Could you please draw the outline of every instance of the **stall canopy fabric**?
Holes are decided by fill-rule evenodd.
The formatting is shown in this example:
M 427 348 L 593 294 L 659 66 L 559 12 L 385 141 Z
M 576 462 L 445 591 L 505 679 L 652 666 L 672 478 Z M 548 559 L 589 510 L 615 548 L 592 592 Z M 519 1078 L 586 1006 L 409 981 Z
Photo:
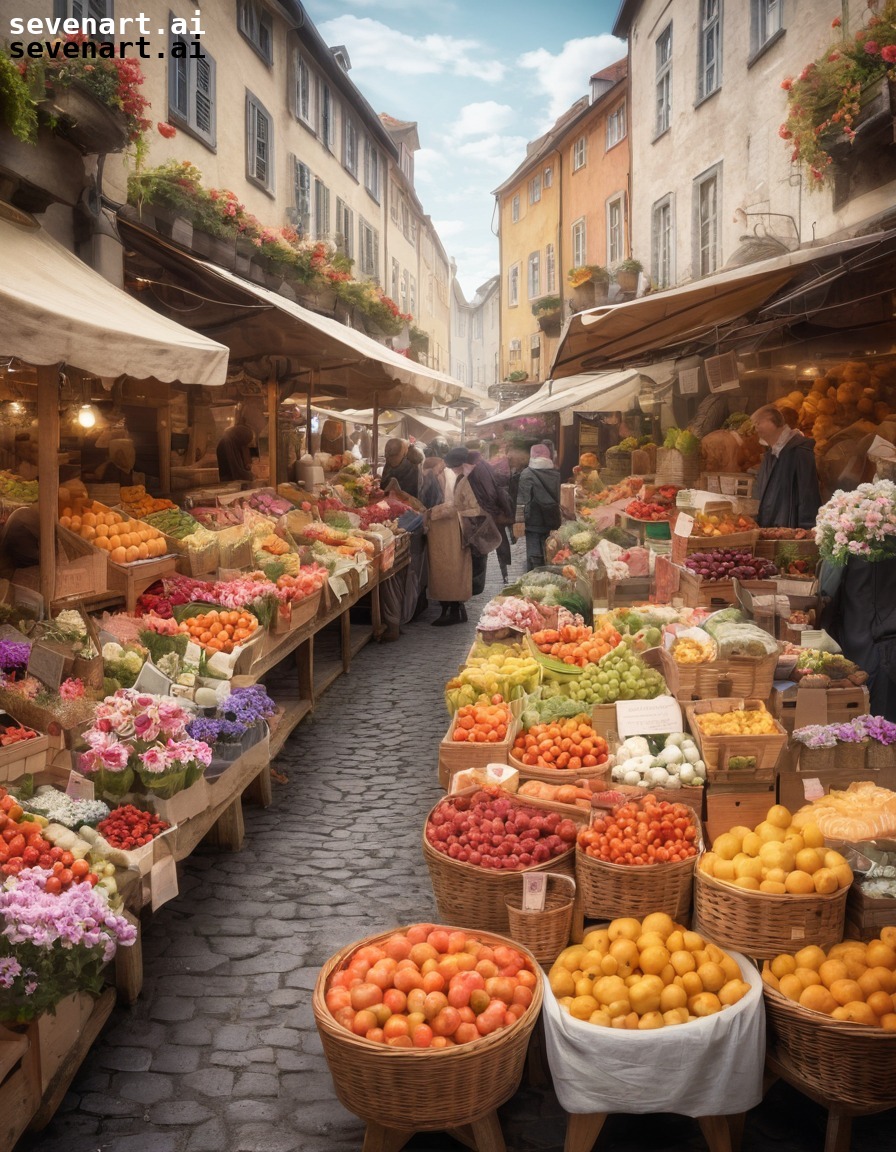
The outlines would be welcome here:
M 809 265 L 820 271 L 836 268 L 849 253 L 878 244 L 882 236 L 878 234 L 811 248 L 800 249 L 786 255 L 740 267 L 682 287 L 642 297 L 621 304 L 593 309 L 572 316 L 565 330 L 552 367 L 554 379 L 613 366 L 702 339 L 711 341 L 720 328 L 759 309 L 786 285 L 804 276 Z
M 575 408 L 609 411 L 623 405 L 640 390 L 642 373 L 638 369 L 619 372 L 584 374 L 545 382 L 538 391 L 500 413 L 492 415 L 478 422 L 476 426 L 481 427 L 508 421 L 518 417 L 554 412 L 560 413 Z
M 14 356 L 37 366 L 63 363 L 100 376 L 128 375 L 136 378 L 204 385 L 223 385 L 227 380 L 228 348 L 154 312 L 115 286 L 58 243 L 38 225 L 19 224 L 0 217 L 0 313 L 3 319 L 0 354 Z
M 186 254 L 145 229 L 123 220 L 118 224 L 130 250 L 128 267 L 137 290 L 147 289 L 153 306 L 172 313 L 182 309 L 185 321 L 228 345 L 233 360 L 252 361 L 263 357 L 293 360 L 285 366 L 290 376 L 309 379 L 313 369 L 318 393 L 343 396 L 349 403 L 370 402 L 376 392 L 381 406 L 391 408 L 438 403 L 478 404 L 482 398 L 446 374 L 417 363 L 332 318 L 318 314 L 270 290 Z M 146 278 L 146 260 L 165 270 L 164 282 Z M 190 297 L 203 301 L 203 307 L 191 302 Z

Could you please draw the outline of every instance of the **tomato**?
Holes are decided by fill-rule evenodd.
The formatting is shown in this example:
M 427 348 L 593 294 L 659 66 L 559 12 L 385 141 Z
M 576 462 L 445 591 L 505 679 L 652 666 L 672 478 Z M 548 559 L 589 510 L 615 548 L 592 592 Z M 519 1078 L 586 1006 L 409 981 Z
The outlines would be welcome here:
M 46 879 L 44 886 L 45 891 L 52 894 L 59 894 L 62 890 L 62 884 L 58 877 L 59 876 L 51 876 Z

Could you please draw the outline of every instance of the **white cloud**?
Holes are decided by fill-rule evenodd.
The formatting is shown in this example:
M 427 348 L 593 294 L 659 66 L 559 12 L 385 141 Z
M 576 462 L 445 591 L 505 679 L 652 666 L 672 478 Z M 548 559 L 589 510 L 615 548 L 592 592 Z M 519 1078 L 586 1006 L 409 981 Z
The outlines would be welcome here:
M 462 235 L 469 226 L 467 221 L 456 219 L 448 219 L 450 220 L 434 221 L 433 223 L 436 231 L 443 242 L 446 237 L 453 236 Z
M 535 72 L 534 82 L 537 89 L 549 97 L 548 113 L 553 121 L 589 91 L 589 82 L 592 74 L 626 56 L 626 43 L 609 34 L 567 41 L 556 55 L 543 48 L 522 54 L 516 63 L 521 67 Z
M 436 34 L 414 37 L 371 18 L 343 15 L 320 25 L 319 30 L 327 42 L 345 44 L 352 62 L 353 72 L 388 70 L 392 75 L 418 75 L 447 73 L 493 83 L 500 81 L 506 73 L 506 65 L 500 60 L 486 57 L 481 42 Z
M 488 165 L 509 174 L 521 161 L 525 154 L 527 141 L 525 137 L 491 134 L 481 138 L 460 143 L 454 149 L 455 154 L 465 160 Z
M 440 173 L 444 173 L 447 166 L 447 159 L 443 151 L 434 148 L 422 147 L 414 153 L 414 174 L 415 184 L 424 183 L 432 183 L 440 179 Z
M 498 132 L 512 124 L 517 114 L 511 106 L 493 101 L 484 101 L 465 105 L 460 109 L 456 121 L 451 130 L 451 135 L 458 139 Z

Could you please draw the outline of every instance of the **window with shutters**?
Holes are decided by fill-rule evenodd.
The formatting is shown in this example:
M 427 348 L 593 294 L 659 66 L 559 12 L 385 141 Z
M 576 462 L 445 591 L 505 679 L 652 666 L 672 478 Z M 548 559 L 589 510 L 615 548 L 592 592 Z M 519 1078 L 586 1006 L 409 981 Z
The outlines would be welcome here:
M 202 59 L 192 59 L 189 54 L 188 42 L 183 36 L 171 36 L 169 44 L 168 79 L 168 120 L 178 128 L 198 137 L 214 149 L 216 142 L 216 68 L 214 59 L 203 49 L 204 55 Z M 170 49 L 176 44 L 184 45 L 184 57 L 174 57 Z
M 606 149 L 608 150 L 625 138 L 626 134 L 626 105 L 624 100 L 608 115 L 606 125 Z
M 315 85 L 313 73 L 307 61 L 297 50 L 294 54 L 295 96 L 294 110 L 296 117 L 313 130 L 314 124 L 314 103 Z
M 318 241 L 329 241 L 331 225 L 330 218 L 330 189 L 319 179 L 315 177 L 314 184 L 314 238 Z
M 553 244 L 547 244 L 545 250 L 545 290 L 548 294 L 552 294 L 556 292 L 556 263 L 555 248 Z
M 540 253 L 536 251 L 530 254 L 528 258 L 527 269 L 527 277 L 528 295 L 529 299 L 533 299 L 541 295 L 540 257 Z
M 584 218 L 581 218 L 572 224 L 572 262 L 574 267 L 579 267 L 587 264 L 587 241 L 586 222 Z
M 520 339 L 513 339 L 509 341 L 509 359 L 511 363 L 518 362 L 522 360 L 522 345 Z
M 391 259 L 391 269 L 390 298 L 397 301 L 400 289 L 400 266 L 398 261 L 394 258 Z
M 271 64 L 273 60 L 273 20 L 271 15 L 263 6 L 260 0 L 238 0 L 237 18 L 239 30 L 266 63 Z
M 358 160 L 358 141 L 357 128 L 350 116 L 345 115 L 344 120 L 344 166 L 353 176 L 357 176 Z
M 378 203 L 380 199 L 380 160 L 378 151 L 369 138 L 365 138 L 364 175 L 365 188 Z
M 55 0 L 53 14 L 58 19 L 74 18 L 80 21 L 92 19 L 97 21 L 114 18 L 113 5 L 113 0 Z M 90 32 L 90 39 L 106 42 L 113 42 L 114 36 L 110 33 Z
M 336 198 L 336 218 L 333 239 L 336 250 L 348 258 L 352 260 L 354 249 L 354 212 L 341 198 Z
M 541 180 L 542 180 L 540 171 L 529 181 L 528 188 L 528 196 L 530 204 L 534 204 L 540 201 L 542 185 Z
M 624 225 L 624 202 L 621 194 L 607 201 L 606 207 L 607 229 L 607 250 L 608 264 L 612 266 L 618 264 L 624 257 L 625 232 Z
M 247 109 L 247 177 L 268 191 L 273 192 L 273 165 L 274 155 L 273 124 L 272 117 L 258 99 L 250 93 L 247 93 L 246 105 Z
M 320 138 L 322 142 L 328 149 L 332 150 L 334 139 L 334 119 L 335 111 L 331 92 L 329 87 L 326 83 L 322 83 L 320 93 Z
M 361 273 L 366 276 L 373 277 L 378 276 L 379 260 L 379 233 L 363 217 L 359 217 L 359 264 Z
M 701 24 L 699 51 L 698 98 L 702 99 L 716 91 L 721 85 L 721 0 L 700 0 Z
M 519 290 L 520 266 L 517 262 L 508 271 L 508 306 L 517 306 L 519 303 Z
M 312 207 L 311 190 L 311 175 L 309 167 L 294 157 L 293 162 L 294 195 L 296 218 L 295 228 L 304 239 L 310 237 L 311 231 L 311 211 Z
M 573 147 L 572 160 L 572 171 L 574 172 L 585 166 L 586 162 L 586 137 L 582 135 L 575 143 Z
M 671 121 L 672 52 L 672 24 L 670 23 L 656 40 L 655 121 L 655 136 L 659 136 L 669 128 Z

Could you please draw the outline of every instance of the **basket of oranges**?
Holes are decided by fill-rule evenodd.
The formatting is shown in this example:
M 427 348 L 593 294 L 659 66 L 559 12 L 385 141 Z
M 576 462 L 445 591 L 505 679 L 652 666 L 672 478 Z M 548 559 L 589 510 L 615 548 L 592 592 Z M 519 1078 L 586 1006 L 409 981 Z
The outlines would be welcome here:
M 514 737 L 509 762 L 519 770 L 521 778 L 538 780 L 549 783 L 567 783 L 581 777 L 592 779 L 606 777 L 609 771 L 608 764 L 609 751 L 607 743 L 594 729 L 589 715 L 584 713 L 568 718 L 560 718 L 552 722 L 535 724 Z
M 458 769 L 483 767 L 490 763 L 507 763 L 511 746 L 519 724 L 513 716 L 510 707 L 500 694 L 490 697 L 483 697 L 481 703 L 466 705 L 458 709 L 439 748 L 438 772 L 440 785 L 447 790 L 452 773 Z
M 179 622 L 178 630 L 205 649 L 209 656 L 219 652 L 229 655 L 253 638 L 259 627 L 259 619 L 247 610 L 229 610 L 215 606 L 208 606 L 194 603 L 179 607 L 175 614 Z

